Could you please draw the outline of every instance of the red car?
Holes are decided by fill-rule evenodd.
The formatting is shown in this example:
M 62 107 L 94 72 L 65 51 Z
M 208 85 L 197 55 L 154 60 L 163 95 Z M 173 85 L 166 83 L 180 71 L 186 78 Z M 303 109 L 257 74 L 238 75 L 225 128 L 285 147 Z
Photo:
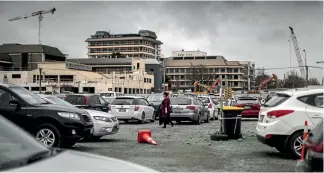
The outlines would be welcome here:
M 238 107 L 243 107 L 244 109 L 241 114 L 242 116 L 242 118 L 258 118 L 259 113 L 261 105 L 260 104 L 258 99 L 257 98 L 249 97 L 239 97 L 237 101 L 235 106 Z

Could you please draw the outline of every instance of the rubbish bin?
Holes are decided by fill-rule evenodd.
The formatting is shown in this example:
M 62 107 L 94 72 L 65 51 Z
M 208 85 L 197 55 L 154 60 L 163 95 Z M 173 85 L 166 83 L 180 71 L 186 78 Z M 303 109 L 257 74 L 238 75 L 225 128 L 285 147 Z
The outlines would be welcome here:
M 224 106 L 222 110 L 223 114 L 222 112 L 221 122 L 222 132 L 227 135 L 229 139 L 237 139 L 242 137 L 241 130 L 241 112 L 245 109 L 243 108 L 236 107 L 230 106 Z

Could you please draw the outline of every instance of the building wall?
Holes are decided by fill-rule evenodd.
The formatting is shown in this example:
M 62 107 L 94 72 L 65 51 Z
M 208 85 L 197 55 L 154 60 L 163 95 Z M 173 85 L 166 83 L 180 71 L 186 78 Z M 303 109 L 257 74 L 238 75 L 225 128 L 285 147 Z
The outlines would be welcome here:
M 144 93 L 149 92 L 154 85 L 154 76 L 146 73 L 137 71 L 132 73 L 119 74 L 115 73 L 109 74 L 100 74 L 92 72 L 79 70 L 67 69 L 65 67 L 65 63 L 60 63 L 54 62 L 52 63 L 42 63 L 37 66 L 42 69 L 42 73 L 41 77 L 42 81 L 42 86 L 46 86 L 46 90 L 52 91 L 53 90 L 60 91 L 61 88 L 79 88 L 77 92 L 82 92 L 82 87 L 94 87 L 96 93 L 101 92 L 105 92 L 113 90 L 121 90 L 123 93 L 127 88 L 127 91 L 133 89 L 138 93 Z M 8 83 L 18 84 L 24 86 L 36 87 L 39 86 L 39 68 L 31 71 L 4 71 L 0 72 L 0 78 L 1 82 L 4 82 L 4 77 L 6 74 Z M 22 76 L 18 79 L 12 77 L 13 74 L 19 74 Z
M 146 64 L 145 67 L 146 71 L 152 73 L 154 73 L 154 90 L 153 92 L 157 93 L 161 93 L 162 91 L 163 75 L 161 69 L 162 71 L 162 66 L 159 64 Z

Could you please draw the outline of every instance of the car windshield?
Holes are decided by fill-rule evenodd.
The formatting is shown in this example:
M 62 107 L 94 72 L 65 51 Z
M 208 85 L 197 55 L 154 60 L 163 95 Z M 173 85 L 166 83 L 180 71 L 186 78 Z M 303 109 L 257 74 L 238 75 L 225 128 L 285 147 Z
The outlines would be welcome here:
M 161 95 L 151 95 L 146 99 L 150 102 L 162 102 L 163 100 L 163 96 Z
M 23 100 L 32 105 L 46 104 L 48 103 L 41 98 L 35 94 L 26 89 L 22 87 L 11 87 L 10 89 L 15 93 L 20 96 Z
M 115 100 L 110 104 L 113 105 L 134 105 L 135 99 L 133 98 L 115 98 Z
M 46 96 L 48 97 L 44 97 L 47 99 L 55 103 L 55 104 L 64 106 L 75 107 L 73 105 L 68 102 L 54 96 Z
M 106 97 L 104 98 L 106 102 L 111 103 L 113 102 L 115 98 L 112 98 Z
M 12 168 L 22 166 L 21 164 L 24 162 L 27 163 L 26 160 L 27 159 L 39 154 L 44 153 L 48 153 L 51 151 L 43 145 L 38 142 L 31 136 L 24 131 L 1 116 L 0 117 L 0 169 L 1 171 Z
M 192 101 L 190 98 L 183 98 L 178 97 L 174 98 L 171 98 L 170 101 L 172 105 L 191 105 Z

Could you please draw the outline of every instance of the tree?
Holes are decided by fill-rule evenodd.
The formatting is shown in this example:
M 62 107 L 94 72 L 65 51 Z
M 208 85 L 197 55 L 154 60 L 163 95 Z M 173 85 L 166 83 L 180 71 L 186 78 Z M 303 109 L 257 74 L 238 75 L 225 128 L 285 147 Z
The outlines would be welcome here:
M 207 85 L 211 85 L 214 79 L 214 75 L 213 74 L 209 72 L 209 70 L 206 66 L 202 65 L 194 65 L 196 66 L 192 66 L 189 68 L 189 72 L 188 79 L 190 80 L 192 84 L 193 85 L 195 81 L 196 81 L 202 84 Z M 197 88 L 199 88 L 198 90 L 200 91 L 207 90 L 200 87 Z M 192 86 L 192 90 L 194 90 L 194 86 Z
M 265 69 L 261 69 L 257 72 L 255 80 L 255 88 L 257 88 L 258 89 L 261 83 L 266 80 L 270 78 L 271 77 L 270 75 L 265 73 Z M 269 89 L 277 88 L 279 80 L 275 81 L 272 80 L 270 81 L 269 82 L 265 84 L 264 88 Z
M 320 84 L 317 78 L 310 78 L 308 81 L 308 85 L 320 85 Z
M 298 75 L 296 71 L 291 71 L 291 72 L 283 82 L 284 82 L 284 88 L 301 88 L 305 86 L 305 80 L 299 76 Z

